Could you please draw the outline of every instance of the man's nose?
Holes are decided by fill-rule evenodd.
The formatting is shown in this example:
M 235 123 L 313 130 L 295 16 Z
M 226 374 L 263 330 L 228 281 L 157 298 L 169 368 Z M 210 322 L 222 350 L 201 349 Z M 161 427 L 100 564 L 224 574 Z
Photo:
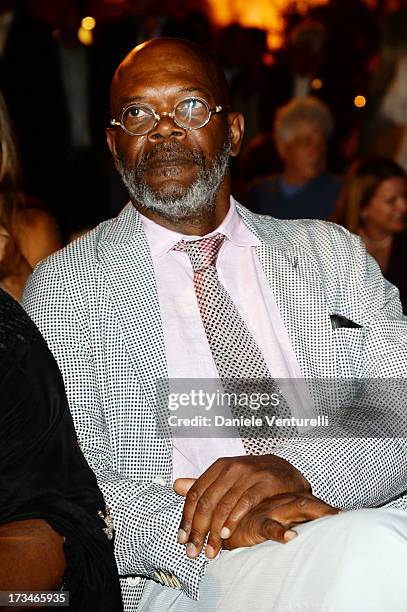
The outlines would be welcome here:
M 173 139 L 181 140 L 185 138 L 186 134 L 186 130 L 176 124 L 172 118 L 168 116 L 161 116 L 156 125 L 148 134 L 148 138 L 151 142 L 155 142 L 159 140 L 168 139 L 172 138 Z

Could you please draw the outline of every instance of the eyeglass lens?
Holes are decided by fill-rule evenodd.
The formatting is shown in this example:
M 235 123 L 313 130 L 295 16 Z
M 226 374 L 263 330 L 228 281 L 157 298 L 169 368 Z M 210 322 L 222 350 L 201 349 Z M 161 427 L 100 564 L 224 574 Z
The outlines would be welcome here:
M 178 103 L 174 109 L 174 118 L 177 124 L 184 128 L 195 129 L 203 126 L 208 120 L 210 113 L 208 106 L 202 101 L 196 98 L 187 98 Z M 133 105 L 127 108 L 123 116 L 123 126 L 130 132 L 136 135 L 144 134 L 154 127 L 156 120 L 153 110 L 150 107 L 141 105 Z

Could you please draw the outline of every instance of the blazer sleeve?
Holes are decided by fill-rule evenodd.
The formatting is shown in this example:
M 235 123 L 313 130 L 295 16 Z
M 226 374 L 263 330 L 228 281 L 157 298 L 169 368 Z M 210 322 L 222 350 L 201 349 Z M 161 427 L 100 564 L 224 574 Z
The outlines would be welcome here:
M 363 378 L 348 382 L 359 385 L 360 392 L 352 405 L 338 411 L 328 429 L 317 428 L 280 446 L 274 453 L 295 466 L 307 479 L 311 485 L 313 494 L 336 507 L 346 509 L 380 506 L 394 502 L 400 507 L 407 507 L 407 476 L 406 462 L 407 450 L 407 413 L 405 400 L 407 393 L 407 318 L 403 317 L 397 289 L 383 277 L 377 264 L 366 252 L 359 238 L 332 224 L 328 225 L 333 236 L 330 257 L 323 257 L 324 264 L 340 271 L 348 271 L 338 281 L 341 291 L 340 301 L 345 311 L 350 302 L 359 304 L 360 310 L 357 314 L 365 335 L 362 366 Z M 357 335 L 362 330 L 347 330 Z
M 197 599 L 199 583 L 205 572 L 207 561 L 203 553 L 195 561 L 187 558 L 184 545 L 177 544 L 177 533 L 183 509 L 183 498 L 175 494 L 172 487 L 152 482 L 139 482 L 126 477 L 114 469 L 111 445 L 96 379 L 91 347 L 84 320 L 77 311 L 77 305 L 71 303 L 63 284 L 52 264 L 47 261 L 37 267 L 27 285 L 24 297 L 24 307 L 45 338 L 62 372 L 69 402 L 79 442 L 89 464 L 96 475 L 98 483 L 112 514 L 115 538 L 115 556 L 120 576 L 135 575 L 150 578 L 172 587 L 183 590 L 191 599 Z

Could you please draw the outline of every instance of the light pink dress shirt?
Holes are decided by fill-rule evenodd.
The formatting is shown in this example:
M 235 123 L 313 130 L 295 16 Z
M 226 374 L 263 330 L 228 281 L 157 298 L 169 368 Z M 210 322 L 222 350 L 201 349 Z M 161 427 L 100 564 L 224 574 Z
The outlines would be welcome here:
M 151 253 L 156 278 L 166 351 L 169 378 L 217 379 L 218 375 L 201 319 L 194 289 L 192 267 L 187 253 L 171 250 L 179 240 L 195 240 L 202 237 L 179 234 L 163 227 L 142 215 L 142 221 Z M 289 379 L 301 377 L 301 372 L 285 327 L 277 307 L 275 300 L 256 253 L 256 247 L 261 243 L 243 222 L 236 209 L 235 202 L 231 197 L 230 209 L 221 225 L 207 237 L 220 232 L 225 235 L 226 239 L 218 255 L 217 266 L 219 280 L 228 292 L 262 352 L 270 372 L 274 378 Z M 242 440 L 238 436 L 234 438 L 173 438 L 173 479 L 180 477 L 197 477 L 219 457 L 245 455 Z M 293 396 L 292 401 L 296 403 L 305 401 Z M 291 400 L 285 392 L 287 402 Z

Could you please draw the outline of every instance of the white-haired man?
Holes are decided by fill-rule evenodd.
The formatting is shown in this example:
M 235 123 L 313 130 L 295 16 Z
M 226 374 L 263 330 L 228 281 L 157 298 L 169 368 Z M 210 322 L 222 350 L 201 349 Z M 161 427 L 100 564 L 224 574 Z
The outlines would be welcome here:
M 308 97 L 304 98 L 296 98 L 278 110 L 274 126 L 274 138 L 277 151 L 284 165 L 283 173 L 260 179 L 254 183 L 248 194 L 245 204 L 256 213 L 268 214 L 281 219 L 328 219 L 332 216 L 339 193 L 340 183 L 337 177 L 327 171 L 326 166 L 327 142 L 333 130 L 332 116 L 328 107 L 316 98 Z

